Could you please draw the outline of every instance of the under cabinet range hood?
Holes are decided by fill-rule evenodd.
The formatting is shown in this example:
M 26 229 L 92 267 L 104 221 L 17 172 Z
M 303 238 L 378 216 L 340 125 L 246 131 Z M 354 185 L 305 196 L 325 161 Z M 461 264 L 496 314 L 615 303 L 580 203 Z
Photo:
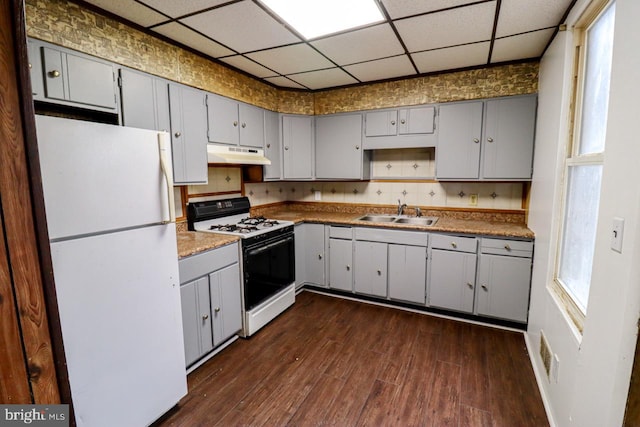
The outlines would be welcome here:
M 230 146 L 225 146 L 213 144 L 207 144 L 208 163 L 221 163 L 234 164 L 257 165 L 270 165 L 271 161 L 264 156 L 264 150 L 259 148 L 253 148 Z

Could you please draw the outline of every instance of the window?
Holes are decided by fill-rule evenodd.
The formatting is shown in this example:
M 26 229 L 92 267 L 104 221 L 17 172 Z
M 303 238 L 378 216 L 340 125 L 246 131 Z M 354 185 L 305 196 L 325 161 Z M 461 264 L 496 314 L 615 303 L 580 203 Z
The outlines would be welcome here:
M 577 48 L 576 87 L 574 93 L 573 129 L 568 157 L 565 162 L 565 193 L 559 248 L 559 255 L 556 273 L 556 288 L 576 325 L 581 330 L 587 310 L 595 243 L 604 155 L 612 57 L 615 2 L 603 3 L 597 11 L 590 13 L 576 29 Z

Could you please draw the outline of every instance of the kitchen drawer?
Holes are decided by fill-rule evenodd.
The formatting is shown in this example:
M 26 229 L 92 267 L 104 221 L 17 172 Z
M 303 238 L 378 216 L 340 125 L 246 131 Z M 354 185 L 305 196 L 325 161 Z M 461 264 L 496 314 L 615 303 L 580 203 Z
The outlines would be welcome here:
M 486 254 L 504 255 L 511 256 L 530 258 L 532 257 L 533 245 L 533 241 L 520 241 L 501 239 L 481 238 L 481 253 Z
M 353 231 L 351 227 L 344 227 L 330 226 L 329 233 L 329 237 L 332 238 L 348 239 L 352 239 L 353 235 Z
M 366 241 L 380 242 L 392 244 L 397 244 L 427 247 L 429 235 L 427 232 L 392 230 L 381 228 L 355 228 L 355 240 Z
M 477 238 L 435 234 L 431 234 L 431 248 L 438 249 L 451 250 L 463 252 L 475 253 L 477 248 Z
M 179 269 L 180 283 L 183 284 L 235 263 L 239 262 L 239 254 L 238 243 L 233 243 L 228 245 L 218 248 L 180 259 L 179 262 Z

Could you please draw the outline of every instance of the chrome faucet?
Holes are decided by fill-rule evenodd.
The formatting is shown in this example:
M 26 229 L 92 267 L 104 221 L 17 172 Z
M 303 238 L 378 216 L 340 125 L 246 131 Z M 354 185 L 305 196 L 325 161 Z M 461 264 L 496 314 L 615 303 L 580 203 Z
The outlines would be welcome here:
M 397 215 L 402 215 L 404 210 L 407 206 L 407 205 L 403 203 L 402 204 L 400 199 L 398 199 L 398 206 Z
M 415 209 L 416 217 L 421 217 L 422 215 L 421 208 L 416 206 Z

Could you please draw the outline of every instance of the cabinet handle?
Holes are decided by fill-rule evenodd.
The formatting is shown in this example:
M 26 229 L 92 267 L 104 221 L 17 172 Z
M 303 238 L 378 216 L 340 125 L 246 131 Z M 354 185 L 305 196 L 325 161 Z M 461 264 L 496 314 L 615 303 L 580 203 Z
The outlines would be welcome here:
M 350 267 L 351 269 L 350 265 L 346 265 L 346 270 L 349 271 L 350 271 Z
M 457 244 L 455 242 L 451 242 L 451 246 L 454 248 L 457 248 Z
M 175 132 L 175 134 L 174 134 L 176 138 L 179 138 L 181 136 L 181 132 Z
M 29 69 L 33 68 L 32 67 L 32 65 L 30 62 L 28 65 Z
M 357 150 L 361 149 L 360 148 L 359 145 L 356 145 L 355 148 Z
M 505 244 L 507 245 L 504 245 L 504 249 L 508 251 L 511 251 L 511 248 L 509 244 Z
M 487 286 L 483 284 L 482 286 L 481 284 L 481 288 L 485 291 L 489 291 L 488 290 Z
M 381 276 L 381 270 L 377 270 L 378 277 L 379 276 Z
M 402 119 L 401 122 L 401 124 L 405 124 L 406 123 L 405 119 Z
M 391 123 L 391 125 L 395 125 L 396 123 L 396 122 L 392 120 Z
M 486 140 L 490 143 L 494 142 L 493 138 L 490 137 Z
M 205 321 L 209 319 L 209 315 L 207 314 L 206 314 L 202 316 L 203 321 Z
M 233 124 L 234 127 L 237 127 L 238 123 L 237 121 L 234 121 Z
M 473 284 L 469 282 L 467 282 L 467 286 L 471 289 L 473 289 Z
M 271 146 L 271 144 L 269 143 L 265 146 L 268 148 L 272 147 Z
M 242 123 L 241 127 L 242 125 L 242 128 L 246 128 L 246 123 Z
M 221 312 L 219 311 L 221 310 L 220 307 L 216 307 L 214 310 L 215 313 Z
M 477 138 L 474 138 L 473 141 L 474 143 L 478 143 L 481 141 Z
M 323 258 L 322 254 L 318 254 L 318 259 L 320 260 L 324 259 Z
M 48 73 L 50 77 L 56 78 L 60 76 L 60 72 L 57 70 L 53 70 Z
M 287 146 L 284 147 L 285 150 L 289 150 L 289 147 Z

